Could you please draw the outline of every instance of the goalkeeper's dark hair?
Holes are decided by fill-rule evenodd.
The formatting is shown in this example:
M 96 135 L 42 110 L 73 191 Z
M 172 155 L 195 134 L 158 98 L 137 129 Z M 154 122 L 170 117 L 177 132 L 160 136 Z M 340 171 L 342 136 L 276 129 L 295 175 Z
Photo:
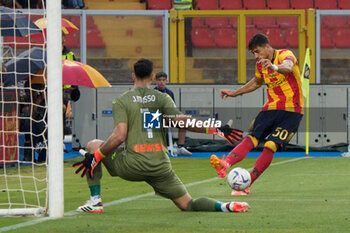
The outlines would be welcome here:
M 134 65 L 134 70 L 135 76 L 139 79 L 144 79 L 150 77 L 153 71 L 153 63 L 151 60 L 142 58 L 143 59 L 139 59 Z
M 263 47 L 267 44 L 270 44 L 268 37 L 266 35 L 259 33 L 257 34 L 256 34 L 250 39 L 248 47 L 250 51 L 254 49 L 259 46 L 262 47 Z

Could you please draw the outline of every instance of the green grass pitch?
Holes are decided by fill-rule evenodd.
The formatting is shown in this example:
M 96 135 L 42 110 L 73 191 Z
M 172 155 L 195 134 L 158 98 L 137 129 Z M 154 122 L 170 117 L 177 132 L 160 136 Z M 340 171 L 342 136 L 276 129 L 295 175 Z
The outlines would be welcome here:
M 188 186 L 188 190 L 194 198 L 205 196 L 224 201 L 236 200 L 249 202 L 251 209 L 248 213 L 192 212 L 183 212 L 177 209 L 171 201 L 152 194 L 152 190 L 147 184 L 140 182 L 128 182 L 116 177 L 110 177 L 105 170 L 102 182 L 102 195 L 105 213 L 99 214 L 75 214 L 74 210 L 90 197 L 85 180 L 74 174 L 74 169 L 70 166 L 81 158 L 65 160 L 64 180 L 65 206 L 66 217 L 60 219 L 43 221 L 37 224 L 9 230 L 8 232 L 124 232 L 180 233 L 199 232 L 203 233 L 224 232 L 289 232 L 293 233 L 300 232 L 350 232 L 350 158 L 308 158 L 304 159 L 286 158 L 274 158 L 273 163 L 256 182 L 251 189 L 252 195 L 236 197 L 230 196 L 230 189 L 226 183 L 226 179 L 212 179 L 217 176 L 215 170 L 210 167 L 209 159 L 176 158 L 172 159 L 173 168 L 185 184 L 193 184 Z M 21 223 L 36 221 L 43 218 L 21 217 L 0 218 L 0 232 L 6 227 Z M 251 168 L 257 158 L 247 158 L 238 165 L 245 168 Z

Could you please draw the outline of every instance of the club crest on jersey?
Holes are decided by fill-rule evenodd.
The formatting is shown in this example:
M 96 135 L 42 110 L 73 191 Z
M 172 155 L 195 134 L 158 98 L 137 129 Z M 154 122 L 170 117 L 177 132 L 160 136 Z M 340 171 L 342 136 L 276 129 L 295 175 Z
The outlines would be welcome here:
M 147 111 L 143 112 L 143 128 L 146 129 L 160 129 L 161 127 L 161 120 L 160 118 L 161 114 L 158 109 L 156 112 L 151 112 Z

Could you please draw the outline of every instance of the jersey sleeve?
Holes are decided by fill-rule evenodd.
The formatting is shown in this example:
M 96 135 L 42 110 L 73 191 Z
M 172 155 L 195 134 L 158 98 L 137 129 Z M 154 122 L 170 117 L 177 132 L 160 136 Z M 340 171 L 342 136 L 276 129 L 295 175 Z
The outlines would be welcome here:
M 280 54 L 279 59 L 280 59 L 280 63 L 284 62 L 283 61 L 288 59 L 293 61 L 296 65 L 297 61 L 297 60 L 295 56 L 292 51 L 288 50 L 284 51 Z
M 181 113 L 176 106 L 175 102 L 174 102 L 170 96 L 166 94 L 167 95 L 162 95 L 163 109 L 162 113 L 165 115 L 170 116 L 175 116 L 181 114 Z
M 115 99 L 113 102 L 113 110 L 112 108 L 114 123 L 115 126 L 120 123 L 128 123 L 127 112 L 125 107 L 119 99 Z
M 262 67 L 260 63 L 259 65 L 258 62 L 255 67 L 255 78 L 259 79 L 263 79 L 262 71 Z

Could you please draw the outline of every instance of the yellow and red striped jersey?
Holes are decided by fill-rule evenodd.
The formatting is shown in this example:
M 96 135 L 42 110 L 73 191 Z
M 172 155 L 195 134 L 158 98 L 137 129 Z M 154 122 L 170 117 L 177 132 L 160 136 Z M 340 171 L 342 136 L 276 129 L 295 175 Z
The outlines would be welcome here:
M 268 69 L 263 68 L 261 64 L 256 63 L 256 68 L 255 77 L 259 79 L 263 79 L 267 87 L 267 94 L 268 98 L 267 102 L 263 105 L 262 111 L 273 110 L 282 110 L 299 113 L 303 114 L 303 110 L 304 102 L 301 85 L 301 81 L 300 72 L 297 60 L 293 53 L 289 50 L 286 49 L 282 50 L 275 50 L 275 56 L 272 64 L 278 65 L 282 63 L 286 59 L 290 59 L 294 61 L 294 65 L 291 73 L 287 74 L 282 74 L 278 72 Z

